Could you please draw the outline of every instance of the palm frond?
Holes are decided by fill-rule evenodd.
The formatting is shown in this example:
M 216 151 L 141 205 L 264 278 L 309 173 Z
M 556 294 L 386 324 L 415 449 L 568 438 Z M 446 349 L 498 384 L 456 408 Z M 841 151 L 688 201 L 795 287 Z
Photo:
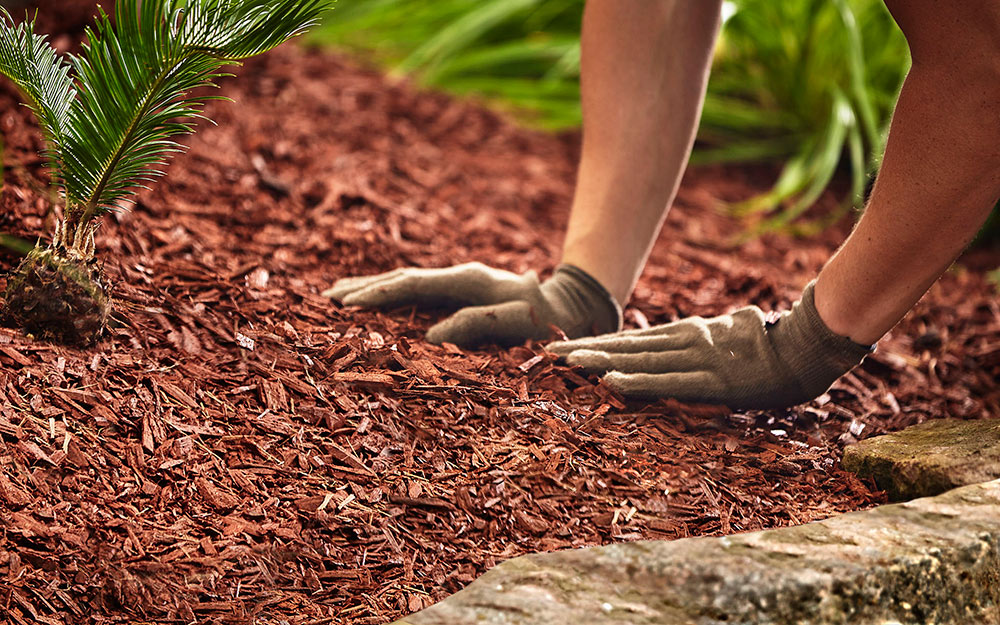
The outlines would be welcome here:
M 70 73 L 70 63 L 61 58 L 48 43 L 45 36 L 34 33 L 34 18 L 28 19 L 17 25 L 7 10 L 0 6 L 0 73 L 8 77 L 22 92 L 36 117 L 48 144 L 45 154 L 53 171 L 58 172 L 64 138 L 68 129 L 70 108 L 75 96 L 75 91 Z
M 102 10 L 93 29 L 87 31 L 84 52 L 72 62 L 78 79 L 79 97 L 73 102 L 65 135 L 62 177 L 65 184 L 68 211 L 79 211 L 84 222 L 94 216 L 117 209 L 139 189 L 163 173 L 163 167 L 170 156 L 185 149 L 174 139 L 191 132 L 205 102 L 216 97 L 191 94 L 197 89 L 213 85 L 226 66 L 268 50 L 307 30 L 330 5 L 330 0 L 118 0 L 113 19 Z

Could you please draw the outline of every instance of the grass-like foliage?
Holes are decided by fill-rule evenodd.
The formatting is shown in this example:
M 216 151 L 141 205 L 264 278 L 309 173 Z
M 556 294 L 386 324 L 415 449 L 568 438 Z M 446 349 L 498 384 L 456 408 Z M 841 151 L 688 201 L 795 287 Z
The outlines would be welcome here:
M 861 207 L 867 187 L 882 158 L 888 125 L 902 81 L 910 65 L 906 42 L 880 0 L 804 0 L 800 2 L 776 3 L 765 0 L 739 0 L 725 26 L 717 53 L 701 137 L 703 143 L 702 160 L 777 159 L 786 163 L 772 191 L 736 207 L 737 213 L 771 214 L 758 223 L 758 231 L 788 227 L 812 206 L 840 170 L 847 173 L 852 187 L 840 211 L 811 222 L 807 231 L 834 219 L 851 206 Z
M 45 155 L 65 205 L 49 248 L 33 252 L 7 285 L 8 311 L 42 334 L 73 338 L 56 329 L 60 315 L 80 317 L 80 311 L 96 306 L 98 334 L 107 315 L 107 297 L 92 264 L 95 255 L 94 236 L 101 215 L 123 209 L 136 192 L 162 175 L 169 156 L 185 149 L 176 139 L 191 132 L 207 101 L 215 98 L 200 88 L 213 86 L 226 67 L 269 50 L 312 27 L 333 0 L 117 0 L 112 16 L 100 9 L 79 56 L 59 56 L 43 35 L 34 32 L 35 20 L 30 17 L 19 23 L 0 6 L 0 72 L 10 78 L 23 93 L 28 106 L 34 111 L 47 143 Z M 94 299 L 88 303 L 60 301 L 67 294 Z M 41 309 L 51 309 L 43 321 L 29 319 Z
M 580 24 L 584 0 L 437 0 L 433 2 L 418 0 L 353 0 L 338 7 L 338 20 L 328 20 L 308 37 L 313 42 L 373 53 L 377 61 L 390 67 L 394 72 L 417 75 L 422 83 L 454 92 L 482 95 L 501 105 L 511 106 L 527 116 L 531 122 L 546 128 L 558 129 L 576 126 L 580 121 L 579 87 L 580 45 Z

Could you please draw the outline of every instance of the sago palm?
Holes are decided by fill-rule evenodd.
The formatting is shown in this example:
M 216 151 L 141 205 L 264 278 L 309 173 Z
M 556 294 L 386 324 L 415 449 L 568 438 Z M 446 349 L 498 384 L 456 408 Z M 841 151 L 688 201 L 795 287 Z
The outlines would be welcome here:
M 217 97 L 205 95 L 199 88 L 213 85 L 225 67 L 268 50 L 307 30 L 330 5 L 330 0 L 118 0 L 112 18 L 101 9 L 79 56 L 60 56 L 34 28 L 34 18 L 18 23 L 0 6 L 0 73 L 14 81 L 37 118 L 47 145 L 44 153 L 63 202 L 50 244 L 32 250 L 9 279 L 5 295 L 8 314 L 25 329 L 39 336 L 74 343 L 91 343 L 100 336 L 110 312 L 110 297 L 96 260 L 94 238 L 103 214 L 124 209 L 134 193 L 161 176 L 168 157 L 184 149 L 175 139 L 193 131 L 193 122 L 200 117 L 204 102 Z

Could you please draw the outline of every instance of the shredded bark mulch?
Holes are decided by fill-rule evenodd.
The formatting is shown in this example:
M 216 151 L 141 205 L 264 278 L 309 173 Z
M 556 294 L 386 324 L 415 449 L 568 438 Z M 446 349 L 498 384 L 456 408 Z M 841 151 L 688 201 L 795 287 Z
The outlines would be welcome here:
M 572 187 L 578 139 L 529 132 L 478 106 L 398 84 L 329 54 L 288 46 L 246 65 L 222 90 L 237 103 L 212 103 L 208 112 L 220 125 L 204 126 L 155 191 L 144 193 L 134 211 L 107 219 L 98 246 L 118 304 L 108 336 L 93 349 L 75 350 L 34 340 L 6 325 L 0 334 L 0 623 L 382 623 L 439 601 L 504 559 L 532 552 L 634 540 L 723 534 L 802 523 L 881 503 L 884 496 L 839 468 L 841 449 L 855 440 L 936 417 L 986 418 L 1000 413 L 1000 306 L 981 270 L 952 269 L 866 363 L 817 401 L 788 411 L 735 413 L 714 407 L 625 402 L 593 378 L 554 362 L 538 345 L 471 351 L 425 344 L 421 333 L 444 312 L 342 309 L 318 294 L 337 278 L 408 266 L 444 266 L 473 259 L 518 272 L 555 266 Z M 630 327 L 722 312 L 747 303 L 785 310 L 847 232 L 848 223 L 809 240 L 772 236 L 735 246 L 740 225 L 722 214 L 720 206 L 768 188 L 773 171 L 708 167 L 691 171 L 626 315 Z M 0 122 L 6 146 L 0 229 L 34 239 L 46 232 L 52 196 L 37 153 L 41 138 L 11 86 L 0 90 Z M 18 260 L 4 251 L 0 268 L 8 272 Z

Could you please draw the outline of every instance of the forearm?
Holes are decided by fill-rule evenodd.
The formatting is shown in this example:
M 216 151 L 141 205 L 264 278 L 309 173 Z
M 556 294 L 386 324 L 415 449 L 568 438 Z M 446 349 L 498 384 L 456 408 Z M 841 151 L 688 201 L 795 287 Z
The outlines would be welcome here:
M 907 312 L 976 235 L 1000 195 L 1000 46 L 985 33 L 979 45 L 974 30 L 956 20 L 955 32 L 923 32 L 921 19 L 935 19 L 948 24 L 950 15 L 930 17 L 930 10 L 923 14 L 912 2 L 900 22 L 908 32 L 916 60 L 897 103 L 881 172 L 861 221 L 845 244 L 824 269 L 816 286 L 816 303 L 821 316 L 833 331 L 862 343 L 874 343 Z M 990 9 L 969 18 L 988 21 Z
M 584 138 L 578 181 L 564 248 L 563 262 L 582 268 L 604 285 L 622 305 L 632 290 L 675 195 L 691 149 L 704 96 L 710 60 L 719 25 L 720 0 L 589 0 L 585 12 L 582 39 L 582 100 L 584 119 Z

